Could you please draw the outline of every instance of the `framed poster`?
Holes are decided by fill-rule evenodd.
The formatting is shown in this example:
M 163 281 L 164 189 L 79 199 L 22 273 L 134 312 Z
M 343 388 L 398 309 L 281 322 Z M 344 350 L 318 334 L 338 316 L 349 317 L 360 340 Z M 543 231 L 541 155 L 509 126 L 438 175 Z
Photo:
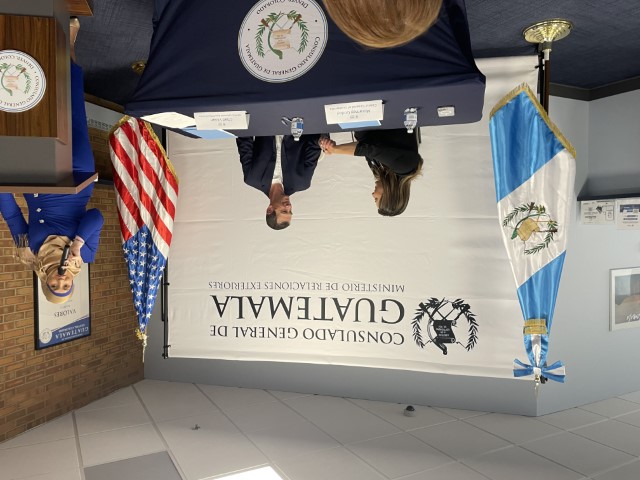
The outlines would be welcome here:
M 640 326 L 640 266 L 635 268 L 617 269 L 611 270 L 610 303 L 610 330 L 615 330 Z
M 39 350 L 91 335 L 90 286 L 90 269 L 89 264 L 83 264 L 83 268 L 74 280 L 74 292 L 72 298 L 65 303 L 59 305 L 48 302 L 42 293 L 39 278 L 34 274 L 35 329 L 35 349 Z

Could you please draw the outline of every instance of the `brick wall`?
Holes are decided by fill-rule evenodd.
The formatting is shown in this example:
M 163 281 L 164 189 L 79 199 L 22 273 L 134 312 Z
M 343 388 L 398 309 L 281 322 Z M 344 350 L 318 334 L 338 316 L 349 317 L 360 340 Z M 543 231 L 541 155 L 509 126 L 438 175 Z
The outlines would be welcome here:
M 5 222 L 0 219 L 0 442 L 49 420 L 80 407 L 143 378 L 142 348 L 134 333 L 136 322 L 125 264 L 122 255 L 115 199 L 112 187 L 96 185 L 89 207 L 99 207 L 105 219 L 96 261 L 91 266 L 91 315 L 92 329 L 91 336 L 38 351 L 34 350 L 34 308 L 32 272 L 14 259 L 13 241 Z M 25 211 L 24 200 L 20 197 L 18 201 Z
M 99 174 L 99 178 L 103 180 L 113 180 L 110 156 L 109 151 L 109 130 L 100 129 L 89 126 L 89 136 L 94 156 L 96 169 Z

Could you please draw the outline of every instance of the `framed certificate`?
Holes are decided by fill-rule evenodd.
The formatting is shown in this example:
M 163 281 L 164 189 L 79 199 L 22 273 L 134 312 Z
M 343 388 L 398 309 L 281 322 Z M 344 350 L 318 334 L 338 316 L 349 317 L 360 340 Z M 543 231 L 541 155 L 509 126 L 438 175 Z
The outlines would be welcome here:
M 611 270 L 610 301 L 610 330 L 614 330 L 637 327 L 640 327 L 640 266 L 635 268 L 617 269 Z
M 48 302 L 42 292 L 39 278 L 34 274 L 35 331 L 35 346 L 36 350 L 42 349 L 91 335 L 90 269 L 89 264 L 83 264 L 82 268 L 74 280 L 74 292 L 72 298 L 63 304 L 55 304 Z

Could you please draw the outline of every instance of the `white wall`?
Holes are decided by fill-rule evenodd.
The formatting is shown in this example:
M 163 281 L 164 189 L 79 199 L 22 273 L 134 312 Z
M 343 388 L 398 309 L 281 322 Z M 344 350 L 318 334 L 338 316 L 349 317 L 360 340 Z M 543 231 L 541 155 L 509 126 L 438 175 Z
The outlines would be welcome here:
M 640 193 L 640 89 L 622 94 L 593 101 L 589 103 L 589 181 L 588 188 L 591 194 L 598 195 L 606 195 L 615 192 L 627 192 Z
M 557 97 L 551 97 L 549 101 L 549 110 L 551 120 L 558 126 L 560 130 L 576 149 L 576 173 L 575 192 L 578 194 L 587 181 L 587 176 L 589 172 L 590 144 L 589 140 L 590 136 L 589 130 L 590 112 L 590 102 L 580 101 Z
M 640 360 L 640 328 L 609 332 L 609 269 L 640 266 L 640 231 L 619 231 L 613 226 L 583 225 L 579 223 L 579 205 L 577 205 L 571 230 L 567 254 L 551 335 L 549 361 L 563 360 L 567 368 L 567 383 L 548 390 L 546 384 L 539 400 L 538 415 L 592 402 L 640 389 L 640 376 L 637 371 Z M 600 188 L 599 194 L 618 191 L 626 185 L 634 186 L 625 179 L 640 178 L 640 134 L 637 113 L 640 109 L 640 90 L 587 103 L 573 100 L 553 98 L 550 103 L 551 116 L 577 149 L 577 172 L 576 191 L 580 191 L 585 182 L 588 164 L 589 185 L 596 183 Z M 635 181 L 635 191 L 640 191 L 640 182 Z M 618 182 L 611 182 L 604 179 L 618 179 Z
M 85 101 L 85 107 L 88 123 L 90 127 L 96 128 L 101 130 L 108 131 L 123 117 L 123 114 L 105 108 Z

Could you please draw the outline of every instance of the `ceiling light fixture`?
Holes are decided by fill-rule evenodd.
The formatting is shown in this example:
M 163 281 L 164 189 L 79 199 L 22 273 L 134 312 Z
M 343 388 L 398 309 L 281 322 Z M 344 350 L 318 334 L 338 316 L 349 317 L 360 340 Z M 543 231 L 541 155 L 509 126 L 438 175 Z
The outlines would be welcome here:
M 569 35 L 574 25 L 570 21 L 563 19 L 550 19 L 531 25 L 523 30 L 523 35 L 526 41 L 530 43 L 539 44 L 542 51 L 545 52 L 545 60 L 549 60 L 548 56 L 553 42 L 560 40 Z

